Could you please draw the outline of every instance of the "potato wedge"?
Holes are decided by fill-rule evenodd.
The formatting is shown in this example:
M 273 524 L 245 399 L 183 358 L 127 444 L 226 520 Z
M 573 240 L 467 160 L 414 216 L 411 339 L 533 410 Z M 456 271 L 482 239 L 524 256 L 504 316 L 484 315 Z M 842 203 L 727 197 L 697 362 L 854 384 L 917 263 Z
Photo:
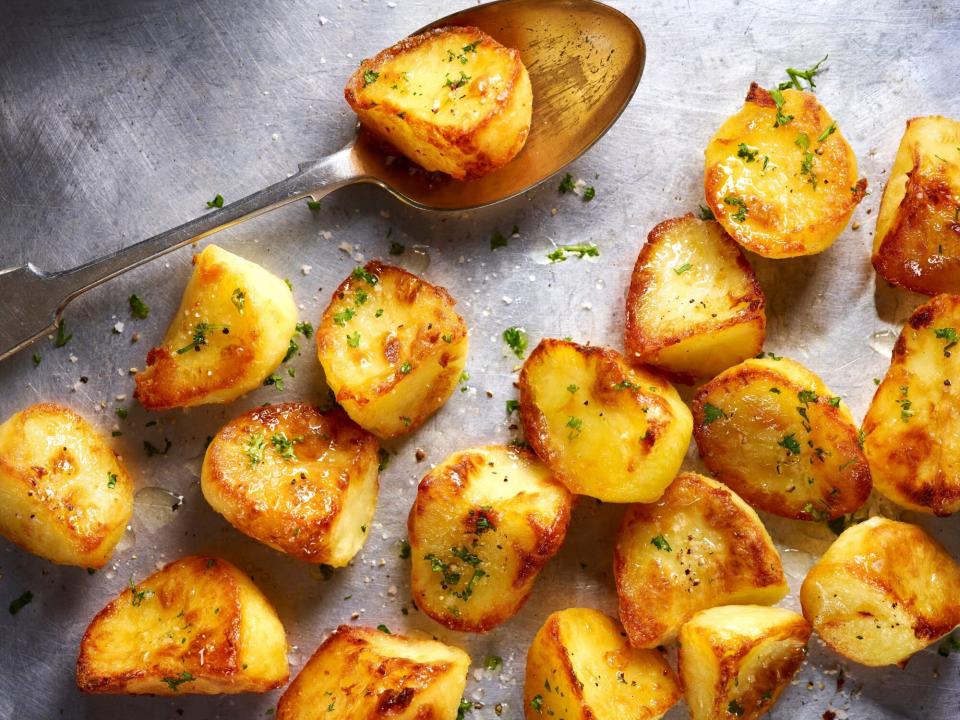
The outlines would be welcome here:
M 827 645 L 836 652 L 854 661 L 868 666 L 905 665 L 910 656 L 952 631 L 960 622 L 960 567 L 944 548 L 919 527 L 877 516 L 844 531 L 810 570 L 801 587 L 800 599 L 804 615 Z
M 527 450 L 506 446 L 490 446 L 456 452 L 430 471 L 422 480 L 408 519 L 408 534 L 412 558 L 412 592 L 418 608 L 444 626 L 458 631 L 486 632 L 513 616 L 526 600 L 542 567 L 559 549 L 565 537 L 574 499 L 566 488 L 554 479 L 547 467 Z
M 692 423 L 690 412 L 668 381 L 642 368 L 631 368 L 623 357 L 613 350 L 544 338 L 525 361 L 519 380 L 520 413 L 527 439 L 533 449 L 570 491 L 610 502 L 651 502 L 657 500 L 678 471 L 689 445 Z
M 134 582 L 97 614 L 83 636 L 77 666 L 77 687 L 86 693 L 175 695 L 263 692 L 282 686 L 289 676 L 285 632 L 272 606 L 246 574 L 222 559 L 189 555 L 171 563 L 139 583 Z
M 620 623 L 594 609 L 572 608 L 552 613 L 534 637 L 527 656 L 524 698 L 525 717 L 529 720 L 544 718 L 563 718 L 567 720 L 655 720 L 663 716 L 680 698 L 680 690 L 675 674 L 660 651 L 631 648 L 627 642 Z
M 705 191 L 707 203 L 720 223 L 733 239 L 751 251 L 768 258 L 786 258 L 818 253 L 828 249 L 847 224 L 854 209 L 864 196 L 867 184 L 865 179 L 857 180 L 857 162 L 852 150 L 829 114 L 813 94 L 791 89 L 770 92 L 752 83 L 742 109 L 724 122 L 708 144 L 705 155 Z
M 292 294 L 285 282 L 260 266 L 210 244 L 194 258 L 194 270 L 185 290 L 180 306 L 160 346 L 149 350 L 146 369 L 137 375 L 135 396 L 145 408 L 156 410 L 229 402 L 261 386 L 265 378 L 281 363 L 295 330 L 297 313 Z
M 441 171 L 458 180 L 480 178 L 509 162 L 523 147 L 530 127 L 532 114 L 532 90 L 528 74 L 517 50 L 507 48 L 475 27 L 444 27 L 404 39 L 370 59 L 363 60 L 345 88 L 345 99 L 368 130 L 429 171 Z
M 938 116 L 909 119 L 884 190 L 877 218 L 872 260 L 874 269 L 889 282 L 923 294 L 960 293 L 960 121 Z
M 694 435 L 700 454 L 710 471 L 756 508 L 782 516 L 804 520 L 828 520 L 853 512 L 866 501 L 872 488 L 870 470 L 859 442 L 858 432 L 848 408 L 817 376 L 796 362 L 783 358 L 751 359 L 729 369 L 701 387 L 693 398 Z
M 372 261 L 362 268 L 358 267 L 338 288 L 323 315 L 317 334 L 318 357 L 337 400 L 356 423 L 378 437 L 387 438 L 406 434 L 418 427 L 445 402 L 456 387 L 466 362 L 468 345 L 467 330 L 463 320 L 453 309 L 455 302 L 445 290 L 401 269 Z
M 94 428 L 72 410 L 52 403 L 40 403 L 14 414 L 0 426 L 0 534 L 26 550 L 56 563 L 92 568 L 103 567 L 122 537 L 133 510 L 133 482 L 118 456 Z
M 626 302 L 625 355 L 633 363 L 654 365 L 675 381 L 691 384 L 700 378 L 709 377 L 760 352 L 764 341 L 766 323 L 763 292 L 743 252 L 718 223 L 700 220 L 690 214 L 659 223 L 650 233 L 636 261 Z
M 770 537 L 755 511 L 726 486 L 695 473 L 681 473 L 656 503 L 632 505 L 624 517 L 616 540 L 614 566 L 621 618 L 633 647 L 653 648 L 674 640 L 682 624 L 702 609 L 727 604 L 775 604 L 787 593 L 787 588 L 780 557 Z
M 354 424 L 341 409 L 325 412 L 308 404 L 292 402 L 253 409 L 224 426 L 208 445 L 201 472 L 201 487 L 206 500 L 237 529 L 267 545 L 306 562 L 345 567 L 363 545 L 376 508 L 378 485 L 379 444 L 374 437 Z
M 730 605 L 708 609 L 698 613 L 680 629 L 679 671 L 691 720 L 728 720 L 732 717 L 754 720 L 770 711 L 784 689 L 796 673 L 805 657 L 812 626 L 802 617 L 791 611 L 778 607 Z
M 471 659 L 464 651 L 433 640 L 389 634 L 376 629 L 342 625 L 324 641 L 281 697 L 276 714 L 277 720 L 377 720 L 384 717 L 399 720 L 456 720 Z

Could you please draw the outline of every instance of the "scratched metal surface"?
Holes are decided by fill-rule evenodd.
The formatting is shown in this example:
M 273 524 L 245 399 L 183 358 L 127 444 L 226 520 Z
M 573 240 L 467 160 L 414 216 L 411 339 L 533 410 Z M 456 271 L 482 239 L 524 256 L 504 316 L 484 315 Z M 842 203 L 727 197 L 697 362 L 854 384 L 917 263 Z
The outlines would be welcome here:
M 326 199 L 319 214 L 294 206 L 217 236 L 214 241 L 292 280 L 303 318 L 316 322 L 329 294 L 359 257 L 386 256 L 389 238 L 409 247 L 401 262 L 451 290 L 472 331 L 469 390 L 455 395 L 424 429 L 389 447 L 396 454 L 384 475 L 374 531 L 353 565 L 329 579 L 237 533 L 205 504 L 197 483 L 205 439 L 230 418 L 256 404 L 283 399 L 324 399 L 326 392 L 312 351 L 304 352 L 282 394 L 267 387 L 230 406 L 151 415 L 132 404 L 130 367 L 143 367 L 146 350 L 162 333 L 189 274 L 191 252 L 188 248 L 97 289 L 69 308 L 65 319 L 75 338 L 62 350 L 40 341 L 41 364 L 34 368 L 30 350 L 0 365 L 0 417 L 39 400 L 64 401 L 109 433 L 115 426 L 124 434 L 115 441 L 141 488 L 163 488 L 184 496 L 179 511 L 167 512 L 153 490 L 139 495 L 131 533 L 108 567 L 96 574 L 52 565 L 0 541 L 0 718 L 258 718 L 267 715 L 280 693 L 215 698 L 82 697 L 73 686 L 78 640 L 91 617 L 128 582 L 185 553 L 208 552 L 226 557 L 251 574 L 276 606 L 287 630 L 294 674 L 331 628 L 357 614 L 363 624 L 425 630 L 467 648 L 475 660 L 466 696 L 481 703 L 473 718 L 520 717 L 525 647 L 549 611 L 579 604 L 615 611 L 610 568 L 611 530 L 623 508 L 581 502 L 563 550 L 544 572 L 523 612 L 490 635 L 470 637 L 447 632 L 410 608 L 407 568 L 396 552 L 417 482 L 429 465 L 458 448 L 514 437 L 503 403 L 515 394 L 516 364 L 498 337 L 510 325 L 524 325 L 533 340 L 561 335 L 620 348 L 625 286 L 637 251 L 654 223 L 695 208 L 702 198 L 702 150 L 715 127 L 739 107 L 750 80 L 773 83 L 787 64 L 810 64 L 828 51 L 830 69 L 818 92 L 852 143 L 872 191 L 832 250 L 813 258 L 776 262 L 753 259 L 768 298 L 768 349 L 796 358 L 817 372 L 863 416 L 899 324 L 919 299 L 877 285 L 867 259 L 880 191 L 906 119 L 915 114 L 957 114 L 960 20 L 952 2 L 702 2 L 616 2 L 638 22 L 648 42 L 647 69 L 634 102 L 608 136 L 570 169 L 598 188 L 592 204 L 557 194 L 555 180 L 506 205 L 460 217 L 436 217 L 407 210 L 374 188 L 351 188 Z M 0 6 L 0 267 L 31 261 L 49 270 L 71 266 L 187 220 L 218 192 L 233 200 L 295 169 L 297 162 L 337 150 L 351 133 L 352 118 L 342 99 L 342 85 L 357 62 L 442 13 L 437 3 L 419 0 L 349 2 L 221 0 L 197 2 L 90 0 L 47 2 L 8 0 Z M 832 707 L 840 718 L 944 720 L 960 716 L 960 659 L 922 652 L 904 669 L 869 670 L 842 661 L 813 641 L 808 664 L 770 716 L 813 720 Z M 545 256 L 555 242 L 592 241 L 601 246 L 601 258 L 548 265 Z M 960 555 L 957 519 L 920 520 Z M 130 320 L 125 299 L 135 291 L 153 308 L 147 321 Z M 795 587 L 811 557 L 794 551 L 785 555 Z M 517 225 L 521 234 L 492 254 L 490 233 Z M 505 671 L 497 678 L 478 669 L 488 653 L 505 657 Z M 8 602 L 29 588 L 35 600 L 14 617 L 5 611 Z M 167 456 L 146 458 L 141 443 L 173 441 Z M 797 533 L 780 522 L 773 531 L 787 546 L 797 547 Z M 114 417 L 118 406 L 131 408 L 127 421 Z M 415 463 L 415 448 L 426 450 L 426 462 Z M 444 13 L 466 3 L 442 3 Z M 681 704 L 668 717 L 685 717 Z

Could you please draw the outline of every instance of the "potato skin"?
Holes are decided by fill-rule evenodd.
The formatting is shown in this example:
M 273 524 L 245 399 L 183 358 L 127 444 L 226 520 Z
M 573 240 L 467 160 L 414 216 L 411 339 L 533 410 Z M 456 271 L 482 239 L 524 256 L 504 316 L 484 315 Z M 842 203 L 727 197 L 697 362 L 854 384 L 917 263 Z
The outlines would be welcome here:
M 453 310 L 455 302 L 445 290 L 399 268 L 374 261 L 356 270 L 341 283 L 324 313 L 317 331 L 317 352 L 328 384 L 347 413 L 358 425 L 381 438 L 397 437 L 413 431 L 444 404 L 457 385 L 466 362 L 468 346 L 467 329 L 463 319 Z
M 221 558 L 190 556 L 174 561 L 141 582 L 128 587 L 95 616 L 82 638 L 77 665 L 77 686 L 84 693 L 178 695 L 264 692 L 282 686 L 289 678 L 285 632 L 272 606 L 246 574 Z
M 366 129 L 427 170 L 443 172 L 458 180 L 475 179 L 490 173 L 509 162 L 523 147 L 529 131 L 532 115 L 532 90 L 529 76 L 517 50 L 504 47 L 476 27 L 444 27 L 404 39 L 370 59 L 363 60 L 345 88 L 345 98 Z
M 456 720 L 471 659 L 464 651 L 433 640 L 390 634 L 371 628 L 342 625 L 324 641 L 284 693 L 279 702 L 276 718 L 283 720 Z
M 340 408 L 326 413 L 314 406 L 293 402 L 252 409 L 223 427 L 207 447 L 201 474 L 201 487 L 206 500 L 237 529 L 267 545 L 306 562 L 344 567 L 362 547 L 375 511 L 378 487 L 378 441 L 353 423 Z
M 759 353 L 763 345 L 766 323 L 763 292 L 743 252 L 718 223 L 700 220 L 688 214 L 659 223 L 650 233 L 636 261 L 626 299 L 625 355 L 632 363 L 654 365 L 673 381 L 691 384 L 702 377 L 712 377 L 721 371 Z
M 680 691 L 676 676 L 660 651 L 631 648 L 626 641 L 621 624 L 599 611 L 582 608 L 571 608 L 552 613 L 533 639 L 527 655 L 524 700 L 525 717 L 529 720 L 552 717 L 568 720 L 655 720 L 663 716 L 679 699 Z
M 147 368 L 137 375 L 135 396 L 146 409 L 156 410 L 229 402 L 261 386 L 265 378 L 281 363 L 295 330 L 297 313 L 292 294 L 284 281 L 258 265 L 210 244 L 193 259 L 194 269 L 178 309 L 160 346 L 152 348 L 147 354 Z M 213 325 L 203 334 L 204 342 L 191 345 L 203 323 Z
M 407 524 L 412 557 L 412 592 L 418 608 L 439 623 L 451 629 L 470 632 L 486 632 L 513 616 L 524 604 L 542 567 L 559 549 L 565 536 L 575 498 L 530 451 L 507 446 L 489 446 L 454 453 L 422 478 Z M 439 568 L 442 562 L 459 577 L 456 583 L 449 583 L 449 574 Z
M 31 406 L 13 415 L 0 426 L 0 534 L 27 551 L 56 563 L 92 568 L 102 567 L 108 560 L 124 532 L 133 510 L 133 482 L 119 457 L 93 427 L 71 409 L 52 403 L 39 403 Z
M 724 485 L 695 473 L 681 473 L 656 503 L 631 505 L 624 517 L 617 536 L 614 559 L 614 573 L 619 600 L 620 616 L 633 647 L 654 648 L 674 639 L 682 624 L 700 610 L 719 605 L 748 603 L 773 604 L 781 600 L 788 590 L 778 552 L 758 516 L 745 502 Z
M 858 663 L 869 666 L 904 665 L 912 655 L 949 633 L 960 623 L 960 567 L 940 544 L 917 526 L 880 517 L 874 517 L 844 531 L 810 570 L 801 587 L 800 599 L 804 615 L 824 642 L 834 651 Z

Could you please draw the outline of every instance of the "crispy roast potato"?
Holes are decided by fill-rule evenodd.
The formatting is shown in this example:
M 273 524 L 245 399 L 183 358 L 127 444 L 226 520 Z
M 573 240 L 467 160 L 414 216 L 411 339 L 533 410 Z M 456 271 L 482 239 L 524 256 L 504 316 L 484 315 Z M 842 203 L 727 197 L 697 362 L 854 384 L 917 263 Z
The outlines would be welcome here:
M 960 293 L 960 121 L 938 116 L 912 118 L 908 122 L 883 193 L 877 219 L 872 262 L 877 272 L 889 282 L 928 295 L 947 292 Z
M 185 290 L 180 306 L 160 346 L 149 350 L 146 370 L 136 376 L 136 397 L 144 407 L 154 410 L 229 402 L 261 386 L 264 380 L 282 361 L 295 330 L 297 313 L 292 294 L 285 282 L 260 266 L 210 244 L 194 258 L 194 270 Z
M 675 674 L 662 654 L 656 650 L 632 648 L 627 642 L 620 623 L 594 609 L 572 608 L 552 613 L 534 637 L 527 656 L 524 701 L 526 720 L 545 718 L 563 718 L 567 720 L 655 720 L 663 716 L 680 698 L 680 690 Z
M 292 402 L 253 409 L 223 427 L 207 448 L 201 475 L 201 487 L 206 500 L 237 529 L 267 545 L 304 561 L 341 567 L 350 562 L 364 542 L 376 507 L 378 487 L 378 441 L 353 423 L 339 408 L 326 413 L 311 405 Z
M 358 267 L 338 288 L 324 314 L 317 332 L 318 357 L 337 400 L 356 423 L 373 434 L 385 438 L 406 434 L 418 427 L 446 401 L 457 385 L 466 362 L 468 345 L 467 330 L 463 319 L 453 310 L 455 302 L 445 290 L 399 268 L 372 261 L 362 268 Z
M 867 183 L 865 179 L 857 180 L 857 162 L 852 150 L 827 111 L 813 94 L 793 89 L 770 92 L 752 83 L 743 108 L 724 122 L 708 144 L 705 155 L 705 191 L 707 203 L 719 222 L 734 239 L 746 248 L 764 257 L 785 258 L 819 253 L 829 248 L 847 224 L 854 209 L 864 196 Z
M 77 663 L 77 683 L 79 690 L 89 693 L 170 695 L 263 692 L 282 686 L 289 676 L 285 632 L 272 606 L 246 574 L 224 560 L 209 557 L 189 556 L 173 562 L 139 583 L 133 583 L 96 615 L 84 634 Z
M 695 440 L 705 464 L 716 477 L 728 485 L 755 508 L 786 517 L 807 520 L 829 520 L 854 511 L 867 501 L 872 485 L 870 471 L 849 409 L 818 377 L 798 363 L 784 358 L 750 359 L 720 374 L 698 390 L 693 402 Z
M 516 50 L 507 48 L 475 27 L 445 27 L 404 39 L 370 59 L 363 61 L 346 86 L 345 97 L 366 128 L 427 170 L 444 172 L 458 180 L 480 178 L 509 162 L 523 147 L 531 124 L 532 108 L 532 90 L 528 74 Z
M 558 551 L 564 539 L 574 499 L 570 493 L 530 451 L 508 446 L 492 446 L 456 452 L 422 478 L 407 524 L 412 558 L 412 593 L 418 608 L 446 627 L 461 631 L 486 632 L 514 615 L 524 603 L 542 567 Z
M 836 652 L 854 661 L 868 666 L 905 665 L 910 656 L 952 631 L 960 622 L 960 567 L 941 545 L 919 527 L 877 516 L 844 531 L 810 570 L 801 586 L 800 599 L 804 615 L 827 645 Z
M 682 473 L 667 489 L 657 503 L 632 505 L 624 517 L 616 540 L 614 566 L 621 618 L 633 647 L 653 648 L 673 640 L 682 625 L 700 610 L 718 605 L 752 603 L 771 604 L 778 602 L 788 590 L 778 552 L 756 512 L 726 486 L 695 473 Z
M 525 361 L 519 380 L 520 413 L 528 442 L 536 453 L 571 491 L 611 502 L 651 502 L 657 500 L 678 471 L 689 445 L 692 422 L 690 412 L 668 381 L 642 368 L 631 368 L 623 357 L 613 350 L 544 338 Z
M 133 509 L 133 483 L 121 461 L 95 429 L 72 410 L 55 404 L 44 403 L 31 406 L 12 416 L 0 426 L 0 534 L 26 550 L 56 563 L 99 569 L 105 564 L 123 535 Z
M 395 635 L 377 629 L 342 625 L 324 641 L 281 697 L 276 714 L 278 720 L 377 720 L 384 718 L 399 720 L 456 720 L 471 659 L 464 651 L 433 640 Z
M 626 302 L 625 349 L 631 362 L 656 366 L 675 381 L 691 384 L 700 378 L 709 377 L 761 351 L 764 339 L 766 323 L 763 292 L 744 254 L 718 223 L 700 220 L 690 214 L 662 222 L 651 231 L 635 265 Z
M 802 617 L 791 611 L 776 607 L 735 605 L 711 608 L 698 613 L 680 629 L 679 671 L 691 720 L 728 720 L 735 716 L 744 720 L 754 720 L 771 710 L 780 694 L 796 673 L 805 657 L 812 626 Z

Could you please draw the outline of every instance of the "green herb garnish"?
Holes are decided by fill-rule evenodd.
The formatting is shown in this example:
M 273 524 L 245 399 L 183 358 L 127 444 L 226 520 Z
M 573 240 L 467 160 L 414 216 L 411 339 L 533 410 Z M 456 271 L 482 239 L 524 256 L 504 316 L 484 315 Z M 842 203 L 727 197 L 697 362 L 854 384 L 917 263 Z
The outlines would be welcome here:
M 653 545 L 658 549 L 662 551 L 668 552 L 672 552 L 672 548 L 667 540 L 663 534 L 661 534 L 651 539 L 651 544 Z
M 510 327 L 505 330 L 502 335 L 505 342 L 508 346 L 519 359 L 523 359 L 525 355 L 528 344 L 528 338 L 527 334 L 522 328 L 514 327 Z
M 128 298 L 131 316 L 137 319 L 145 319 L 149 316 L 150 309 L 144 301 L 135 294 L 133 294 Z

